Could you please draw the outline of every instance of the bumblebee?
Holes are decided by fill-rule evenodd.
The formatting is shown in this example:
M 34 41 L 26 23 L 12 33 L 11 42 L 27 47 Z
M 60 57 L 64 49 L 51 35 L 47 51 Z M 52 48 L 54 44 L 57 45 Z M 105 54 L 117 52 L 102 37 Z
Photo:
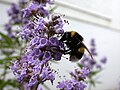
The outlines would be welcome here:
M 64 49 L 64 53 L 65 55 L 68 54 L 70 55 L 69 61 L 75 62 L 76 61 L 80 60 L 84 54 L 85 50 L 86 49 L 90 55 L 93 61 L 93 59 L 92 55 L 89 50 L 83 42 L 83 37 L 81 35 L 74 31 L 68 31 L 70 32 L 65 32 L 60 40 L 62 43 L 63 41 L 66 46 L 68 46 Z

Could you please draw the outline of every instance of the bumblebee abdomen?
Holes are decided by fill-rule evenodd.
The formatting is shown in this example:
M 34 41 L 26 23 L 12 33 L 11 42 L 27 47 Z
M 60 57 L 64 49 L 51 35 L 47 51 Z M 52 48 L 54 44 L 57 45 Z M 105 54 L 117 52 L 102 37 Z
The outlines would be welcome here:
M 80 46 L 78 47 L 77 47 L 71 51 L 70 56 L 70 61 L 74 62 L 80 60 L 84 54 L 85 50 L 85 48 L 81 46 Z
M 80 47 L 77 52 L 76 55 L 77 58 L 80 59 L 81 59 L 85 51 L 84 47 Z

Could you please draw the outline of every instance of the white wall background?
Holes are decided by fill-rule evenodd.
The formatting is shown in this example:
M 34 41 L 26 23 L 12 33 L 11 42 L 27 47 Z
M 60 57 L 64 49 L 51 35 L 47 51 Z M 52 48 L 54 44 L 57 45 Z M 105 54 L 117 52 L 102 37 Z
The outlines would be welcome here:
M 63 1 L 59 0 L 55 0 L 57 1 L 57 5 L 60 5 L 55 11 L 66 15 L 66 19 L 68 20 L 70 24 L 65 26 L 65 30 L 67 31 L 70 30 L 74 30 L 78 32 L 84 37 L 86 45 L 89 46 L 89 42 L 91 38 L 95 38 L 97 47 L 98 55 L 99 53 L 100 57 L 105 56 L 103 55 L 107 56 L 108 60 L 108 61 L 105 67 L 104 71 L 99 74 L 100 78 L 99 80 L 102 81 L 102 84 L 98 84 L 95 89 L 94 87 L 92 90 L 117 90 L 118 86 L 118 82 L 120 77 L 120 37 L 120 0 L 65 0 Z M 52 65 L 56 68 L 56 71 L 58 67 L 60 73 L 58 74 L 63 75 L 68 75 L 67 72 L 71 70 L 75 67 L 75 64 L 68 61 L 64 59 L 62 59 L 59 64 Z M 7 20 L 8 19 L 5 11 L 8 7 L 8 6 L 0 4 L 0 25 L 4 24 Z M 68 4 L 72 6 L 70 9 L 68 6 L 68 8 L 64 5 L 60 4 L 60 2 L 65 2 L 67 6 Z M 82 8 L 83 11 L 88 11 L 91 13 L 86 13 L 78 10 Z M 78 8 L 76 10 L 72 9 L 74 8 Z M 94 16 L 97 14 L 98 16 Z M 104 16 L 102 17 L 98 17 L 100 16 Z M 51 90 L 55 90 L 54 88 Z M 92 13 L 93 15 L 90 14 Z M 98 59 L 99 61 L 99 56 Z M 17 0 L 13 0 L 15 1 Z
M 99 84 L 95 87 L 97 88 L 92 88 L 92 90 L 117 90 L 118 86 L 118 82 L 120 77 L 120 69 L 119 71 L 120 65 L 120 56 L 119 58 L 120 50 L 120 28 L 120 8 L 119 3 L 120 5 L 120 0 L 74 0 L 68 1 L 70 0 L 64 0 L 64 2 L 69 3 L 69 5 L 73 6 L 73 8 L 67 8 L 66 6 L 56 3 L 59 5 L 60 5 L 56 11 L 56 12 L 63 13 L 67 16 L 65 17 L 69 16 L 69 19 L 70 25 L 66 26 L 66 30 L 75 30 L 79 32 L 85 38 L 85 42 L 89 45 L 89 42 L 91 38 L 95 38 L 96 40 L 97 49 L 100 56 L 102 56 L 106 55 L 108 59 L 108 61 L 104 71 L 100 73 L 100 81 L 102 81 L 102 84 Z M 81 11 L 78 10 L 82 8 L 82 10 L 85 10 L 95 14 L 106 17 L 104 18 L 99 17 L 92 15 L 89 14 L 91 13 L 85 13 Z M 66 62 L 66 68 L 70 68 L 71 64 L 67 64 Z M 72 10 L 75 8 L 80 8 L 77 10 Z M 55 0 L 59 2 L 61 1 L 59 0 Z M 98 58 L 99 60 L 99 57 Z

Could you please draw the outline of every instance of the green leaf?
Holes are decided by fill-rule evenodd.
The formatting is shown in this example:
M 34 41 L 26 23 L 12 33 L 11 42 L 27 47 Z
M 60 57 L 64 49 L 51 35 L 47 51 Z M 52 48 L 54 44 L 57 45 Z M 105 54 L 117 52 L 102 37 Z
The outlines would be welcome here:
M 102 71 L 102 69 L 99 70 L 91 71 L 88 77 L 89 78 L 91 78 L 96 75 Z
M 2 60 L 12 61 L 10 60 L 15 59 L 20 56 L 12 56 L 10 57 L 6 57 L 3 59 Z
M 15 80 L 10 79 L 6 81 L 6 85 L 9 85 L 13 87 L 18 87 L 19 85 L 17 81 Z
M 96 86 L 95 81 L 91 79 L 89 82 L 89 83 L 95 87 Z
M 49 12 L 50 14 L 54 12 L 53 11 L 58 7 L 56 6 L 55 6 L 49 10 Z
M 91 85 L 95 87 L 97 85 L 95 84 L 99 84 L 103 83 L 95 79 L 89 79 L 89 81 L 88 81 Z
M 6 43 L 5 47 L 6 46 L 12 46 L 13 42 L 13 40 L 11 38 L 4 34 L 0 32 L 0 36 L 4 39 L 4 43 Z
M 1 49 L 6 48 L 11 48 L 11 45 L 6 45 L 6 43 L 5 43 L 1 45 L 0 43 L 0 47 Z
M 3 90 L 5 87 L 10 86 L 15 87 L 13 88 L 18 88 L 19 86 L 18 82 L 16 80 L 10 79 L 6 81 L 4 80 L 0 80 L 0 90 Z
M 19 37 L 16 37 L 15 42 L 16 44 L 17 42 L 18 46 L 21 46 L 21 44 L 19 40 Z
M 1 65 L 4 64 L 9 65 L 11 60 L 15 59 L 21 56 L 12 56 L 10 57 L 6 57 L 2 59 L 0 59 L 0 63 Z
M 2 60 L 0 60 L 0 64 L 3 64 L 4 61 Z
M 78 63 L 77 64 L 81 69 L 83 67 L 82 64 Z

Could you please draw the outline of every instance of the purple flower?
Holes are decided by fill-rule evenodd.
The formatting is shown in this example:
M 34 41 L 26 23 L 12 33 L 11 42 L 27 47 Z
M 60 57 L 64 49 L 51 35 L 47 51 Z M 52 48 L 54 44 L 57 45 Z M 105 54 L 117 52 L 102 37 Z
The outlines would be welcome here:
M 88 67 L 89 69 L 93 69 L 93 68 L 96 63 L 95 61 L 91 60 L 91 58 L 89 56 L 85 55 L 84 54 L 84 58 L 81 60 L 80 64 L 84 67 Z
M 49 41 L 50 41 L 51 46 L 58 46 L 59 44 L 58 38 L 56 37 L 50 37 Z
M 23 83 L 23 86 L 24 90 L 32 90 L 30 89 L 32 88 L 28 87 L 28 83 Z
M 25 1 L 22 0 L 18 0 L 21 2 L 22 2 L 22 3 L 16 4 L 17 3 L 13 3 L 9 6 L 11 7 L 7 10 L 7 13 L 10 19 L 9 20 L 7 24 L 6 23 L 4 27 L 6 31 L 8 36 L 14 41 L 18 40 L 15 38 L 19 38 L 15 36 L 18 32 L 18 31 L 11 30 L 13 29 L 11 28 L 15 25 L 19 25 L 18 24 L 20 25 L 24 20 L 21 15 L 21 10 L 27 3 L 26 1 L 28 0 L 23 0 Z M 22 4 L 24 3 L 23 2 L 26 2 L 26 3 Z
M 12 27 L 11 28 L 11 24 L 7 23 L 9 24 L 5 24 L 4 26 L 5 30 L 8 30 L 6 31 L 10 32 Z
M 22 22 L 21 11 L 21 7 L 18 5 L 14 3 L 12 3 L 10 9 L 8 10 L 8 14 L 10 17 L 9 23 L 14 24 L 20 24 Z
M 93 48 L 90 48 L 90 51 L 93 56 L 97 56 L 97 53 L 95 47 L 91 47 Z
M 57 88 L 59 88 L 61 90 L 84 90 L 86 86 L 85 80 L 90 73 L 90 70 L 88 68 L 84 67 L 81 69 L 79 68 L 74 70 L 74 72 L 70 72 L 70 74 L 72 78 L 71 80 L 65 80 L 61 82 L 60 81 L 56 87 Z
M 29 23 L 29 22 L 28 18 L 26 18 L 22 19 L 23 26 L 24 25 L 25 25 Z
M 52 57 L 51 58 L 51 53 L 49 51 L 45 51 L 47 52 L 44 52 L 43 58 L 43 62 L 45 62 L 45 63 L 49 61 Z
M 98 64 L 96 64 L 96 68 L 98 69 L 102 69 L 102 66 Z
M 48 16 L 48 11 L 38 4 L 36 3 L 31 3 L 28 7 L 22 10 L 23 16 L 23 18 L 30 18 L 32 16 L 37 16 L 38 15 L 44 17 Z
M 48 45 L 48 40 L 45 38 L 40 38 L 38 47 L 41 48 L 42 48 Z
M 100 60 L 100 61 L 102 64 L 106 64 L 107 60 L 107 58 L 105 57 Z
M 63 53 L 59 51 L 58 50 L 55 54 L 54 52 L 54 60 L 58 60 L 57 61 L 61 60 L 62 55 Z
M 22 11 L 22 31 L 18 34 L 22 37 L 21 38 L 26 40 L 27 42 L 27 46 L 25 52 L 24 50 L 24 55 L 23 55 L 17 60 L 13 62 L 12 63 L 11 69 L 12 69 L 14 74 L 17 78 L 18 82 L 26 84 L 28 88 L 33 87 L 39 84 L 43 83 L 48 80 L 53 84 L 53 82 L 55 79 L 54 71 L 53 70 L 49 65 L 49 61 L 52 60 L 60 60 L 63 53 L 62 53 L 64 49 L 64 44 L 57 39 L 59 38 L 58 36 L 62 35 L 64 33 L 63 26 L 63 22 L 60 16 L 58 15 L 49 15 L 48 10 L 45 9 L 47 4 L 49 4 L 52 2 L 49 0 L 32 0 L 32 2 L 27 6 L 20 11 L 21 13 Z M 27 3 L 22 1 L 20 3 L 21 4 Z M 19 19 L 15 18 L 17 23 L 17 19 L 19 22 Z M 38 89 L 39 90 L 39 87 Z M 41 90 L 41 87 L 40 89 Z
M 24 26 L 26 27 L 23 27 L 23 31 L 18 34 L 22 37 L 20 38 L 27 40 L 25 41 L 29 41 L 33 35 L 32 31 L 34 27 L 34 24 L 30 23 L 29 23 Z
M 82 72 L 82 76 L 80 76 L 84 79 L 86 79 L 86 78 L 90 73 L 90 69 L 85 67 L 83 67 L 81 71 Z
M 23 16 L 22 14 L 23 18 L 31 17 L 30 16 L 31 13 L 29 9 L 23 9 L 22 12 Z
M 11 7 L 8 11 L 8 15 L 11 16 L 15 16 L 13 15 L 19 14 L 20 10 L 19 6 L 17 4 L 13 3 L 12 2 Z
M 37 44 L 39 43 L 39 37 L 37 36 L 33 38 L 30 42 L 30 46 L 33 47 Z
M 13 39 L 15 38 L 15 35 L 11 32 L 12 33 L 8 33 L 8 36 Z
M 91 39 L 90 44 L 91 46 L 90 51 L 93 56 L 97 56 L 96 47 L 95 43 L 95 39 Z
M 64 32 L 65 31 L 61 28 L 58 28 L 58 30 L 57 28 L 55 32 L 59 34 L 63 34 Z
M 36 23 L 36 27 L 35 28 L 34 33 L 44 32 L 45 27 L 45 23 L 46 23 L 43 18 L 44 17 L 40 17 Z M 41 36 L 43 36 L 42 34 Z
M 91 58 L 87 55 L 85 54 L 83 58 L 80 63 L 82 66 L 87 67 L 92 70 L 93 69 L 98 68 L 96 69 L 101 69 L 102 67 L 99 63 L 98 65 L 98 61 L 93 60 L 95 61 L 91 60 Z M 94 57 L 98 55 L 98 53 L 96 51 L 96 46 L 95 48 L 96 44 L 95 46 L 95 40 L 93 39 L 92 38 L 90 44 L 91 42 L 90 46 L 91 45 L 90 51 L 94 58 L 96 58 Z M 105 57 L 103 58 L 99 61 L 103 64 L 105 64 L 107 60 L 107 58 Z
M 21 9 L 25 7 L 27 4 L 27 0 L 19 0 L 19 4 L 13 3 L 11 5 L 7 12 L 9 16 L 10 17 L 9 22 L 12 26 L 15 24 L 21 24 L 23 22 L 21 21 L 25 21 L 24 20 L 21 15 Z
M 40 76 L 42 78 L 42 82 L 47 81 L 45 80 L 50 80 L 53 85 L 53 83 L 54 79 L 55 81 L 55 76 L 53 72 L 50 68 L 51 67 L 46 68 L 45 66 L 42 70 L 42 72 Z
M 13 62 L 12 63 L 11 69 L 12 69 L 14 74 L 17 78 L 17 80 L 21 83 L 28 83 L 28 87 L 36 85 L 38 82 L 41 83 L 47 80 L 50 80 L 53 84 L 54 79 L 55 79 L 53 70 L 51 69 L 47 63 L 44 65 L 43 62 L 42 62 L 39 60 L 34 60 L 32 56 L 26 55 L 28 56 L 24 56 L 20 59 L 22 60 L 17 60 Z
M 34 75 L 30 78 L 28 86 L 32 86 L 38 83 L 38 79 L 37 75 Z
M 23 18 L 27 18 L 33 15 L 35 15 L 35 14 L 39 8 L 39 5 L 34 3 L 31 3 L 28 7 L 22 10 L 23 14 Z
M 10 19 L 10 23 L 15 24 L 20 24 L 22 22 L 21 18 L 20 18 L 17 16 L 14 17 Z
M 95 41 L 95 39 L 91 39 L 91 44 L 90 45 L 94 47 L 96 46 Z
M 36 22 L 34 23 L 35 22 L 31 23 L 33 22 L 26 24 L 27 25 L 23 26 L 23 30 L 24 31 L 20 32 L 20 36 L 24 39 L 27 39 L 25 40 L 30 41 L 29 49 L 31 49 L 27 51 L 31 51 L 28 53 L 30 53 L 36 57 L 35 50 L 37 49 L 41 49 L 36 51 L 38 53 L 40 51 L 40 53 L 44 53 L 40 59 L 44 59 L 41 61 L 49 61 L 51 59 L 56 60 L 60 60 L 62 55 L 62 53 L 64 49 L 64 45 L 61 41 L 60 43 L 57 36 L 56 38 L 56 34 L 62 34 L 63 32 L 56 33 L 55 30 L 57 30 L 53 27 L 58 24 L 60 24 L 58 25 L 62 24 L 62 22 L 60 18 L 60 16 L 55 16 L 55 15 L 51 17 L 53 18 L 47 21 L 42 17 L 38 17 L 38 19 L 34 21 Z M 47 58 L 46 59 L 46 54 L 48 57 L 48 55 L 51 57 Z M 60 26 L 61 30 L 63 28 L 63 24 L 61 28 Z M 56 22 L 58 21 L 58 23 L 54 23 L 54 21 Z M 61 23 L 59 23 L 60 20 Z M 36 55 L 39 56 L 38 54 Z M 46 53 L 47 51 L 47 55 Z M 52 23 L 54 24 L 51 24 Z
M 54 25 L 55 32 L 59 34 L 63 34 L 64 33 L 63 26 L 63 20 L 59 17 L 61 16 L 55 14 L 53 15 L 52 16 L 52 20 L 54 21 L 53 25 Z
M 34 50 L 30 51 L 29 55 L 36 57 L 34 58 L 39 58 L 39 59 L 43 57 L 44 53 L 39 49 L 38 48 L 34 48 Z
M 60 82 L 56 87 L 57 88 L 59 88 L 61 90 L 84 90 L 86 86 L 85 84 L 79 81 L 75 80 L 71 79 L 73 80 L 68 80 Z
M 27 5 L 28 0 L 19 0 L 19 5 L 25 7 L 23 6 Z
M 75 71 L 74 72 L 70 72 L 70 75 L 76 80 L 80 81 L 86 79 L 87 76 L 89 75 L 90 71 L 88 68 L 83 67 L 80 71 L 80 69 L 75 69 Z
M 78 65 L 81 67 L 87 67 L 88 71 L 84 68 L 84 70 L 83 68 L 81 72 L 83 72 L 82 76 L 80 73 L 79 77 L 80 75 L 83 79 L 83 81 L 86 77 L 89 81 L 94 81 L 89 83 L 92 84 L 94 83 L 95 85 L 96 83 L 93 78 L 95 77 L 93 76 L 96 76 L 102 69 L 103 71 L 103 66 L 102 65 L 106 63 L 107 58 L 105 57 L 99 60 L 100 61 L 96 60 L 96 56 L 98 56 L 98 52 L 97 54 L 96 49 L 95 39 L 91 39 L 90 44 L 91 46 L 90 51 L 94 59 L 95 60 L 91 60 L 90 56 L 86 54 L 84 54 L 84 56 Z M 78 75 L 79 74 L 75 75 L 77 74 L 72 72 L 71 74 L 75 79 Z M 89 71 L 90 69 L 90 73 Z
M 35 3 L 37 3 L 43 6 L 46 6 L 46 4 L 52 4 L 52 1 L 50 0 L 31 0 Z

